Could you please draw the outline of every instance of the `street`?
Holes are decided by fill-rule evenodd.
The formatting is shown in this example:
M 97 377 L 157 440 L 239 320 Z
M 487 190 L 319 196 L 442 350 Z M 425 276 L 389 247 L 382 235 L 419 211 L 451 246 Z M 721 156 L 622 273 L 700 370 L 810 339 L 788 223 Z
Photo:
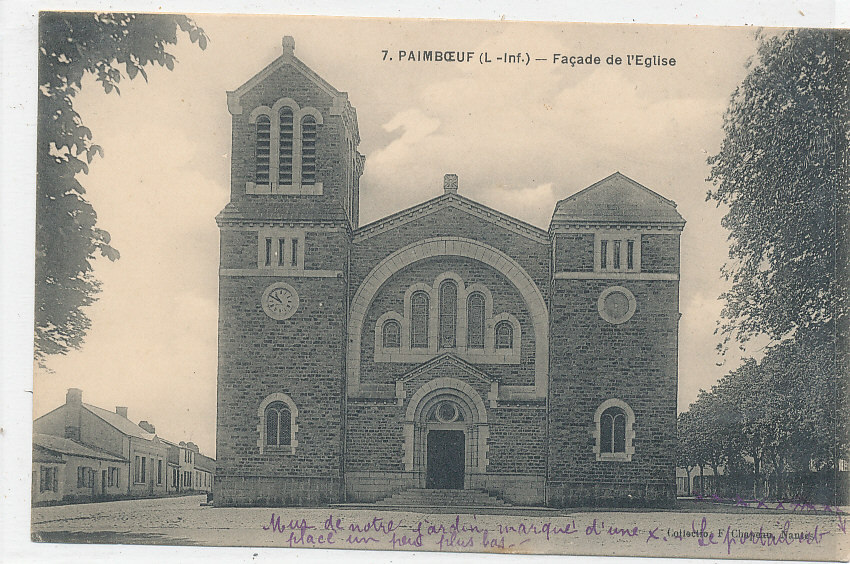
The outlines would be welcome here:
M 558 553 L 592 555 L 648 556 L 722 558 L 834 560 L 846 559 L 850 545 L 846 532 L 846 514 L 824 512 L 822 507 L 796 511 L 766 511 L 705 503 L 704 509 L 681 511 L 568 511 L 530 516 L 441 514 L 360 509 L 318 508 L 220 508 L 200 506 L 205 496 L 188 496 L 33 508 L 32 518 L 33 541 L 50 542 L 316 548 L 356 548 L 462 552 Z

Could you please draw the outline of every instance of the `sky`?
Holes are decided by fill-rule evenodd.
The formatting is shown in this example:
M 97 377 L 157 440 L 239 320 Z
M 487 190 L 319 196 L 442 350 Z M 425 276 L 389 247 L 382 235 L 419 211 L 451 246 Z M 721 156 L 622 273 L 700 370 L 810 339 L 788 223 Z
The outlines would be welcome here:
M 80 180 L 121 257 L 119 261 L 95 260 L 95 275 L 104 283 L 98 301 L 86 311 L 93 323 L 82 349 L 48 359 L 48 370 L 35 370 L 33 412 L 37 417 L 62 404 L 68 387 L 81 388 L 84 401 L 108 409 L 127 405 L 130 419 L 151 421 L 163 438 L 196 442 L 204 453 L 215 455 L 218 230 L 214 218 L 229 199 L 230 118 L 225 97 L 281 54 L 281 37 L 294 36 L 297 57 L 338 89 L 347 92 L 357 112 L 366 165 L 361 184 L 361 225 L 441 194 L 444 173 L 459 174 L 460 194 L 546 229 L 556 202 L 618 170 L 676 203 L 687 223 L 681 241 L 679 364 L 679 410 L 684 410 L 703 389 L 740 364 L 742 354 L 759 355 L 758 344 L 718 357 L 715 330 L 722 306 L 718 298 L 726 287 L 719 271 L 727 256 L 727 234 L 719 223 L 725 211 L 706 200 L 707 157 L 718 152 L 723 136 L 723 112 L 755 49 L 754 28 L 735 28 L 491 22 L 431 22 L 407 20 L 196 15 L 211 41 L 204 52 L 184 36 L 173 50 L 179 60 L 174 70 L 148 69 L 149 80 L 121 81 L 121 95 L 108 95 L 89 79 L 74 104 L 105 153 Z M 397 52 L 428 49 L 486 52 L 494 57 L 518 52 L 546 60 L 523 65 L 399 62 Z M 606 65 L 605 58 L 631 54 L 676 58 L 676 66 Z M 552 63 L 555 54 L 601 57 L 599 66 Z

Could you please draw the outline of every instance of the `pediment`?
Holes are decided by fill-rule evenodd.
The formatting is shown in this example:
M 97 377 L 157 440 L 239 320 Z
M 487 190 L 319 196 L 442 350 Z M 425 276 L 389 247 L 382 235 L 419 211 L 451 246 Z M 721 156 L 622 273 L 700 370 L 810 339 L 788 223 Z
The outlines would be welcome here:
M 424 363 L 404 374 L 398 380 L 399 383 L 405 383 L 413 379 L 429 373 L 436 372 L 447 369 L 447 368 L 474 379 L 476 379 L 489 385 L 498 380 L 480 370 L 471 364 L 463 360 L 451 353 L 444 353 L 425 363 Z
M 453 209 L 486 221 L 492 224 L 533 240 L 541 244 L 549 244 L 548 232 L 539 228 L 479 203 L 454 193 L 444 193 L 444 194 L 361 227 L 354 232 L 353 241 L 358 243 L 380 234 L 393 230 L 413 221 L 421 220 L 448 209 Z

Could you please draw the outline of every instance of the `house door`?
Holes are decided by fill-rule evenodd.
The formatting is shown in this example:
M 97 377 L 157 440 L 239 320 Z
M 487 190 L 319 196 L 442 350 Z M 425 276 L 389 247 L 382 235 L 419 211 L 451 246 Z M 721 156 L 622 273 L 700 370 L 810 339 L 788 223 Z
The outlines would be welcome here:
M 101 475 L 101 494 L 106 496 L 107 490 L 108 470 L 102 470 Z
M 427 465 L 426 488 L 435 489 L 463 489 L 464 485 L 465 455 L 465 439 L 464 432 L 459 430 L 430 430 L 427 436 Z

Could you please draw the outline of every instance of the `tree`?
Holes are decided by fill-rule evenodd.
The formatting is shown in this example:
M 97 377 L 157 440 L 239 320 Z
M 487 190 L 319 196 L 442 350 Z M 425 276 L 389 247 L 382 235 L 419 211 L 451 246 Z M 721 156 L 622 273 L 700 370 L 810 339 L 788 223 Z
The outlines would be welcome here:
M 73 100 L 86 75 L 93 75 L 107 94 L 113 91 L 120 94 L 118 85 L 124 73 L 132 79 L 139 75 L 147 79 L 145 67 L 154 63 L 172 70 L 176 60 L 167 47 L 176 44 L 179 28 L 204 50 L 208 40 L 202 29 L 187 17 L 180 15 L 41 12 L 39 22 L 39 79 L 37 139 L 35 307 L 35 358 L 42 365 L 47 355 L 64 354 L 70 349 L 79 348 L 90 325 L 84 308 L 95 300 L 101 286 L 94 276 L 92 262 L 97 255 L 116 261 L 120 253 L 110 245 L 109 233 L 97 226 L 97 214 L 85 196 L 85 189 L 78 180 L 79 173 L 88 173 L 88 165 L 96 155 L 104 156 L 102 148 L 92 142 L 92 134 L 73 107 Z
M 724 118 L 725 137 L 719 153 L 709 159 L 713 189 L 706 198 L 729 207 L 721 224 L 730 231 L 730 261 L 723 267 L 724 276 L 732 282 L 730 290 L 721 297 L 726 301 L 720 330 L 724 337 L 721 350 L 733 336 L 743 342 L 760 333 L 778 341 L 799 331 L 816 331 L 827 324 L 838 330 L 845 326 L 848 311 L 847 266 L 848 157 L 850 104 L 850 34 L 845 30 L 790 30 L 778 36 L 759 35 L 758 59 L 733 95 Z

